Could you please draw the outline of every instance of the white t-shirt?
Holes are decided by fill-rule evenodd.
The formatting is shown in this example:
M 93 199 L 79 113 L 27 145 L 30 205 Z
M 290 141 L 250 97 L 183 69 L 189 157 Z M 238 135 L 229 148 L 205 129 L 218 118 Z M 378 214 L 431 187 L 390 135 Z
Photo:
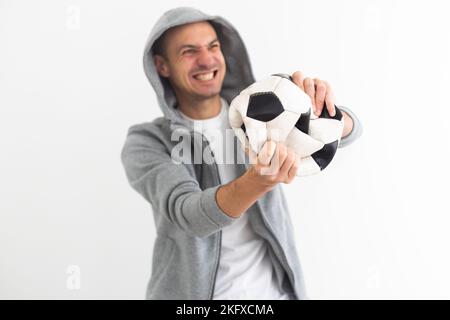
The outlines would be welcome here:
M 288 294 L 284 293 L 277 283 L 276 275 L 269 255 L 266 241 L 254 232 L 249 222 L 247 213 L 243 213 L 240 218 L 228 226 L 222 229 L 222 244 L 220 258 L 213 299 L 217 300 L 236 299 L 248 300 L 253 299 L 289 299 Z M 209 142 L 218 163 L 218 168 L 222 185 L 238 178 L 237 166 L 233 164 L 225 164 L 225 154 L 234 152 L 233 143 L 224 143 L 225 131 L 231 129 L 228 119 L 228 106 L 226 101 L 222 99 L 221 111 L 217 116 L 203 120 L 194 120 L 179 112 L 182 117 L 190 121 L 196 131 L 202 132 Z M 243 151 L 238 147 L 238 160 L 243 161 Z

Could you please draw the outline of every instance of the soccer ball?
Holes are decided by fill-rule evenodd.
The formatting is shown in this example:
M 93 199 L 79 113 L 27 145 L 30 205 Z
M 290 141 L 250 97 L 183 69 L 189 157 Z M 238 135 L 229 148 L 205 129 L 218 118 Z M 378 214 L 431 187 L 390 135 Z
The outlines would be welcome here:
M 330 116 L 325 106 L 318 118 L 312 111 L 311 98 L 297 86 L 289 75 L 281 74 L 275 74 L 268 78 L 254 83 L 244 90 L 231 101 L 229 112 L 229 118 L 230 124 L 243 147 L 249 146 L 254 153 L 258 154 L 266 141 L 271 140 L 285 143 L 287 147 L 292 148 L 300 158 L 299 168 L 297 172 L 297 176 L 305 176 L 320 172 L 327 167 L 332 160 L 337 150 L 343 130 L 344 124 L 342 112 L 336 107 L 336 113 L 334 117 Z

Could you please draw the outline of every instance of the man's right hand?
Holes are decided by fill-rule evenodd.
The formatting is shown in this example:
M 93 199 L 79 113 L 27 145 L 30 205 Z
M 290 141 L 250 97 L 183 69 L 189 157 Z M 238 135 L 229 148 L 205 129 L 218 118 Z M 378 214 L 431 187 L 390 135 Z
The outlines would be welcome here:
M 252 166 L 247 170 L 248 178 L 256 184 L 264 188 L 272 189 L 277 183 L 284 183 L 288 184 L 292 182 L 296 175 L 299 163 L 299 158 L 295 152 L 283 143 L 271 141 L 267 141 L 257 156 L 255 154 L 252 150 L 247 148 L 246 152 L 249 156 Z
M 279 183 L 291 183 L 295 176 L 298 168 L 299 159 L 296 154 L 282 143 L 276 143 L 272 141 L 267 141 L 260 152 L 257 157 L 252 151 L 246 150 L 252 164 L 248 170 L 240 177 L 223 186 L 219 187 L 216 194 L 216 200 L 219 207 L 228 215 L 235 218 L 239 217 L 252 205 L 261 197 Z

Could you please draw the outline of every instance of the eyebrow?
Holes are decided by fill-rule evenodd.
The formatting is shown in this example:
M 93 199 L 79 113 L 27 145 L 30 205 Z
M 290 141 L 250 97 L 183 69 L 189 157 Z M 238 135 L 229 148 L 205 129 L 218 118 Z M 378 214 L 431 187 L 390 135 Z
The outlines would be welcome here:
M 195 49 L 199 47 L 199 46 L 194 45 L 190 44 L 184 44 L 179 47 L 177 51 L 178 53 L 182 50 L 187 48 L 190 49 Z M 219 41 L 218 38 L 215 38 L 215 39 L 210 42 L 209 42 L 208 46 L 209 46 Z

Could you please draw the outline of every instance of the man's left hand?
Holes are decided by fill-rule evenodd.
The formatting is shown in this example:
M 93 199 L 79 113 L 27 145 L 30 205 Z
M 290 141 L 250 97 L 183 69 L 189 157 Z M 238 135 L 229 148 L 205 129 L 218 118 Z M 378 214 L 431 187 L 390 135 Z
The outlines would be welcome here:
M 330 115 L 333 116 L 335 115 L 335 100 L 333 92 L 330 86 L 326 81 L 316 78 L 313 79 L 308 77 L 305 77 L 302 72 L 296 71 L 292 76 L 294 83 L 302 89 L 311 99 L 313 107 L 314 112 L 318 117 L 322 112 L 323 108 L 326 106 Z

